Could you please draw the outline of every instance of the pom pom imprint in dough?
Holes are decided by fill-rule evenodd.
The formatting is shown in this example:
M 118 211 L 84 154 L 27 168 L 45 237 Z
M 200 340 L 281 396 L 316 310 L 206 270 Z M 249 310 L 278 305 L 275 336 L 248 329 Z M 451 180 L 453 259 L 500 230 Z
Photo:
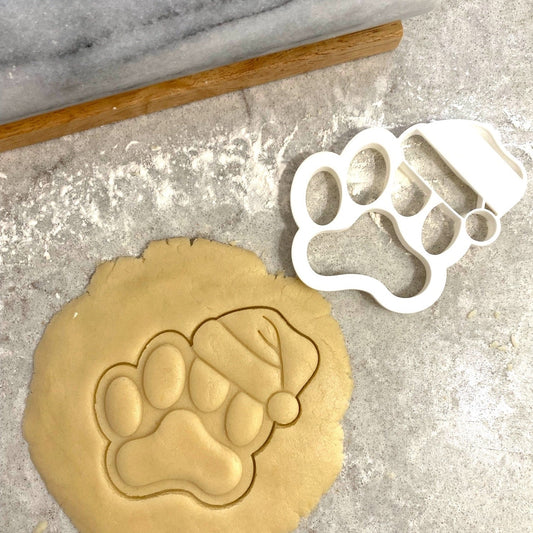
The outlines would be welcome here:
M 238 531 L 288 532 L 297 526 L 298 518 L 308 513 L 334 480 L 342 464 L 342 431 L 340 423 L 352 389 L 348 359 L 340 331 L 321 295 L 294 279 L 268 275 L 261 261 L 249 251 L 203 240 L 176 239 L 151 243 L 141 258 L 122 258 L 99 266 L 85 294 L 65 306 L 51 321 L 35 353 L 35 367 L 23 427 L 32 458 L 50 490 L 81 531 L 173 532 Z

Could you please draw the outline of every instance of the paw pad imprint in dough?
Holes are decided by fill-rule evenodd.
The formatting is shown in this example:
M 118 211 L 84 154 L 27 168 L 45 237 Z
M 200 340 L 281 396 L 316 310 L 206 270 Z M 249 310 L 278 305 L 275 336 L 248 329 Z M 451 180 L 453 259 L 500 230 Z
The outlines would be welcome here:
M 185 384 L 185 364 L 182 356 L 177 348 L 170 344 L 164 344 L 155 349 L 151 354 L 144 367 L 143 382 L 145 395 L 153 407 L 160 409 L 166 409 L 175 403 L 181 395 Z
M 258 402 L 245 393 L 239 391 L 235 396 L 229 406 L 226 416 L 226 428 L 227 434 L 231 442 L 238 446 L 244 446 L 253 440 L 259 431 L 263 421 L 263 408 L 262 404 Z
M 298 395 L 314 374 L 318 365 L 318 352 L 314 343 L 291 326 L 278 311 L 267 308 L 250 308 L 237 310 L 203 322 L 196 330 L 190 343 L 181 333 L 170 331 L 162 332 L 147 343 L 140 355 L 136 366 L 125 363 L 110 367 L 100 379 L 96 392 L 96 414 L 101 430 L 110 442 L 106 457 L 107 472 L 111 480 L 120 491 L 131 497 L 147 497 L 167 491 L 185 491 L 207 504 L 222 506 L 234 502 L 246 493 L 256 474 L 253 454 L 267 443 L 275 424 L 284 425 L 294 422 L 300 413 Z
M 117 434 L 123 437 L 129 436 L 136 431 L 141 421 L 142 409 L 142 401 L 138 390 L 134 382 L 127 377 L 122 376 L 113 380 L 107 389 L 105 397 L 105 411 L 109 424 Z
M 190 393 L 192 400 L 195 406 L 202 411 L 207 413 L 218 409 L 224 401 L 229 391 L 230 382 L 209 366 L 200 359 L 197 359 L 193 362 L 189 378 Z

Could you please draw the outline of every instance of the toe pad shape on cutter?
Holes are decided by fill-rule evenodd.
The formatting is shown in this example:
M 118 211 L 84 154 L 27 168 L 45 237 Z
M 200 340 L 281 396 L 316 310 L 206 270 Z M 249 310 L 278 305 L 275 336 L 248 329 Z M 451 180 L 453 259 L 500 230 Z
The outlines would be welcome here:
M 127 442 L 118 452 L 116 458 L 117 470 L 122 478 L 128 485 L 138 487 L 172 479 L 189 481 L 208 494 L 215 495 L 227 493 L 237 485 L 242 476 L 242 464 L 238 456 L 232 451 L 212 438 L 197 415 L 187 410 L 176 410 L 167 414 L 156 431 L 147 437 Z M 205 468 L 197 468 L 201 464 Z

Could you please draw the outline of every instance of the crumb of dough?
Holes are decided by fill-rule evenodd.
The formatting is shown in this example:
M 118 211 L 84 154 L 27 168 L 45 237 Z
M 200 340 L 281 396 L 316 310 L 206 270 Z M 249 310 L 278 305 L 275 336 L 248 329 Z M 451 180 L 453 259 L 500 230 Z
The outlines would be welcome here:
M 504 352 L 507 352 L 508 351 L 508 347 L 504 345 L 501 345 L 497 347 L 497 350 Z
M 467 319 L 472 319 L 476 317 L 478 313 L 477 309 L 472 309 L 467 315 Z
M 127 152 L 131 146 L 138 144 L 139 144 L 139 141 L 132 140 L 126 145 L 125 150 Z
M 507 366 L 507 371 L 509 371 L 513 370 L 513 365 L 514 364 L 510 363 Z
M 510 339 L 511 343 L 514 348 L 517 348 L 518 346 L 518 341 L 515 335 L 516 334 L 511 334 Z
M 499 319 L 501 317 L 501 313 L 498 311 L 494 311 L 494 318 Z
M 489 345 L 489 347 L 495 349 L 493 348 L 497 348 L 501 345 L 496 341 L 492 341 Z
M 44 533 L 48 526 L 48 525 L 47 521 L 43 520 L 38 523 L 33 530 L 33 533 Z

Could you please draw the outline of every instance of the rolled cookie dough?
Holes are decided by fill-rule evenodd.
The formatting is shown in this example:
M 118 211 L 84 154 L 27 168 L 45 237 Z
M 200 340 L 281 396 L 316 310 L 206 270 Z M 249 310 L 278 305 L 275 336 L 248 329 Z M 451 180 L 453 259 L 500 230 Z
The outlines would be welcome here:
M 99 265 L 85 294 L 67 304 L 50 322 L 35 353 L 34 372 L 24 418 L 24 432 L 32 458 L 49 489 L 80 531 L 113 532 L 287 532 L 295 528 L 300 517 L 309 513 L 341 469 L 343 432 L 339 422 L 347 407 L 352 388 L 349 362 L 339 326 L 330 315 L 330 305 L 317 293 L 295 279 L 269 275 L 261 261 L 249 251 L 209 241 L 178 239 L 150 243 L 141 258 L 122 258 Z

